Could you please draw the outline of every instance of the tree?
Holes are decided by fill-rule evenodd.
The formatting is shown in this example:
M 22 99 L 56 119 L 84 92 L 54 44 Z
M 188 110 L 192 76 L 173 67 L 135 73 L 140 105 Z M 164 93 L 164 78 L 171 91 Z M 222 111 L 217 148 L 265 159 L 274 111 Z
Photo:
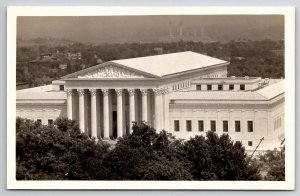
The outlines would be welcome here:
M 184 161 L 180 157 L 180 152 L 175 148 L 182 144 L 178 143 L 175 145 L 176 139 L 164 131 L 157 134 L 155 130 L 144 123 L 139 124 L 135 123 L 133 126 L 133 133 L 119 140 L 115 148 L 111 150 L 103 160 L 102 168 L 104 171 L 105 179 L 118 180 L 191 180 L 192 177 L 187 168 Z
M 101 141 L 96 142 L 87 135 L 80 132 L 77 122 L 63 118 L 56 119 L 53 125 L 43 125 L 38 122 L 17 118 L 16 123 L 17 145 L 17 179 L 20 180 L 90 180 L 258 180 L 259 178 L 257 166 L 251 165 L 247 159 L 244 148 L 240 142 L 232 142 L 227 135 L 219 136 L 213 132 L 208 132 L 206 137 L 201 136 L 197 136 L 187 141 L 180 140 L 163 130 L 158 132 L 143 122 L 139 124 L 134 123 L 132 128 L 133 130 L 132 134 L 119 139 L 115 146 L 111 146 Z
M 86 135 L 80 133 L 77 123 L 66 119 L 60 119 L 60 118 L 55 121 L 54 125 L 45 126 L 37 122 L 29 121 L 22 119 L 17 119 L 16 124 L 17 130 L 16 134 L 17 138 L 16 147 L 17 171 L 16 178 L 19 180 L 61 180 L 65 179 L 74 180 L 87 180 L 94 179 L 99 174 L 97 169 L 100 165 L 104 154 L 108 151 L 109 146 L 100 142 L 97 143 Z
M 193 178 L 197 180 L 260 180 L 259 172 L 258 168 L 251 166 L 247 160 L 247 156 L 244 148 L 240 142 L 235 142 L 231 141 L 228 135 L 224 134 L 219 137 L 215 132 L 209 131 L 206 135 L 206 139 L 202 136 L 197 136 L 191 139 L 185 143 L 185 148 L 188 158 L 193 164 L 192 170 Z
M 263 164 L 261 165 L 265 165 L 267 172 L 266 177 L 265 175 L 264 180 L 279 181 L 284 181 L 285 179 L 285 146 L 283 146 L 280 151 L 275 148 L 274 150 L 269 150 L 264 154 L 259 157 L 259 159 Z

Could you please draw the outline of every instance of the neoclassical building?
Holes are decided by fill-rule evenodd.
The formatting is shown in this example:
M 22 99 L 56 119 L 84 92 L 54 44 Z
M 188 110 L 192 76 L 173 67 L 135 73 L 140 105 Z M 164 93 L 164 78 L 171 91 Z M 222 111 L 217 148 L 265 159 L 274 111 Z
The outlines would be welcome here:
M 106 62 L 65 76 L 49 85 L 17 91 L 17 116 L 40 121 L 44 124 L 51 123 L 58 117 L 66 117 L 78 121 L 81 131 L 86 133 L 92 137 L 106 139 L 114 139 L 130 133 L 133 121 L 144 121 L 158 130 L 165 130 L 180 138 L 184 139 L 203 134 L 209 130 L 215 131 L 219 134 L 227 133 L 234 141 L 242 141 L 247 150 L 252 151 L 261 142 L 258 150 L 265 150 L 280 146 L 281 142 L 284 138 L 284 79 L 264 79 L 257 77 L 227 77 L 227 68 L 229 62 L 193 52 L 182 52 L 119 60 Z

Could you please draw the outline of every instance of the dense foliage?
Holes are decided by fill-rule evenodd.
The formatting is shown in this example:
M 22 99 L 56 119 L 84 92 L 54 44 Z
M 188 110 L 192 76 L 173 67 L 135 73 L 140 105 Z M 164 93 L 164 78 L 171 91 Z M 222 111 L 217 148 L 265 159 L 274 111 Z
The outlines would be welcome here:
M 17 47 L 17 82 L 23 83 L 27 83 L 31 86 L 35 86 L 49 83 L 53 80 L 58 79 L 62 76 L 83 69 L 82 65 L 89 67 L 102 62 L 113 60 L 153 55 L 158 54 L 153 48 L 162 48 L 164 53 L 169 53 L 187 51 L 193 51 L 226 60 L 232 62 L 228 67 L 228 76 L 249 76 L 260 77 L 277 78 L 284 77 L 284 42 L 267 40 L 258 41 L 244 40 L 238 40 L 225 43 L 217 42 L 210 43 L 194 42 L 184 42 L 184 41 L 169 43 L 135 43 L 107 44 L 95 45 L 79 43 L 75 43 L 55 46 L 56 45 L 47 45 L 40 41 L 38 45 L 30 45 Z M 79 60 L 71 60 L 64 58 L 59 58 L 54 61 L 44 61 L 32 62 L 42 54 L 55 54 L 58 50 L 60 53 L 75 52 L 81 52 L 83 58 Z M 68 64 L 67 68 L 62 70 L 59 69 L 59 64 Z
M 281 150 L 277 150 L 277 149 L 267 151 L 267 152 L 259 157 L 259 161 L 261 162 L 261 167 L 263 167 L 267 172 L 263 179 L 265 180 L 272 181 L 284 181 L 285 179 L 285 147 L 283 146 Z
M 207 132 L 206 137 L 201 136 L 197 136 L 187 141 L 180 140 L 168 133 L 164 131 L 157 133 L 154 129 L 143 123 L 133 125 L 133 133 L 123 138 L 119 138 L 118 142 L 114 145 L 110 145 L 102 141 L 96 141 L 81 133 L 76 122 L 62 118 L 58 118 L 53 125 L 46 126 L 32 121 L 17 118 L 16 123 L 16 132 L 17 140 L 16 147 L 17 171 L 16 178 L 19 180 L 36 180 L 47 179 L 56 180 L 60 179 L 69 180 L 259 180 L 260 177 L 258 168 L 249 164 L 243 147 L 240 142 L 232 142 L 227 135 L 219 136 L 213 132 Z
M 98 172 L 97 165 L 99 165 L 103 155 L 107 152 L 109 146 L 99 142 L 97 143 L 86 135 L 80 133 L 78 126 L 75 121 L 70 121 L 66 119 L 57 119 L 54 124 L 57 125 L 44 126 L 39 123 L 17 118 L 16 127 L 17 140 L 16 141 L 17 169 L 16 179 L 21 180 L 21 179 L 30 180 L 44 179 L 59 180 L 63 179 L 76 180 L 88 180 L 95 179 Z

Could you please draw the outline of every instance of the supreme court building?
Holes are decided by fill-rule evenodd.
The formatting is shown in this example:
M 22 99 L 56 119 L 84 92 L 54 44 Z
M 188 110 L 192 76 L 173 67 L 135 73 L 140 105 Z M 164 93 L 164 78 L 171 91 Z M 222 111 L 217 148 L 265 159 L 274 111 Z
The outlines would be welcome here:
M 58 117 L 66 117 L 78 121 L 81 131 L 86 133 L 91 137 L 106 139 L 115 139 L 131 133 L 132 121 L 144 121 L 159 131 L 163 129 L 179 138 L 188 139 L 196 135 L 203 135 L 210 130 L 220 134 L 226 133 L 235 141 L 241 141 L 248 151 L 254 150 L 263 137 L 258 150 L 265 150 L 279 147 L 284 137 L 284 80 L 255 77 L 241 77 L 227 76 L 227 68 L 229 62 L 193 52 L 182 52 L 119 60 L 106 62 L 65 76 L 49 85 L 26 89 L 17 91 L 17 98 L 16 102 L 17 112 L 16 116 L 40 121 L 43 124 L 50 124 Z

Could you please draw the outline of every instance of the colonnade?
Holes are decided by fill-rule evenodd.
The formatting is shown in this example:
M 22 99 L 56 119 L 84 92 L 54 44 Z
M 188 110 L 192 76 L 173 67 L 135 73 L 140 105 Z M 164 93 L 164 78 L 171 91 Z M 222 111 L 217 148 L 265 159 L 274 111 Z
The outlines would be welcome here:
M 109 88 L 103 88 L 99 89 L 66 89 L 67 97 L 67 114 L 69 119 L 78 120 L 81 132 L 85 132 L 92 137 L 97 139 L 100 138 L 107 139 L 112 138 L 113 134 L 112 127 L 113 126 L 112 115 L 113 110 L 112 97 L 116 95 L 117 131 L 117 137 L 121 137 L 132 132 L 131 125 L 133 121 L 141 120 L 147 122 L 151 122 L 151 124 L 156 130 L 167 129 L 169 126 L 169 109 L 168 88 L 155 88 L 149 89 L 145 88 L 139 89 L 132 88 L 128 89 L 117 88 L 113 89 Z M 141 103 L 141 112 L 137 112 L 139 110 L 138 106 L 139 100 Z M 151 95 L 154 96 L 154 103 L 151 102 Z M 126 125 L 129 125 L 129 130 L 126 130 Z M 136 96 L 138 92 L 141 96 Z M 124 100 L 127 96 L 129 100 Z M 127 101 L 129 105 L 125 105 Z M 129 108 L 125 112 L 125 108 Z M 137 115 L 141 113 L 141 117 Z M 126 97 L 124 93 L 128 94 Z

